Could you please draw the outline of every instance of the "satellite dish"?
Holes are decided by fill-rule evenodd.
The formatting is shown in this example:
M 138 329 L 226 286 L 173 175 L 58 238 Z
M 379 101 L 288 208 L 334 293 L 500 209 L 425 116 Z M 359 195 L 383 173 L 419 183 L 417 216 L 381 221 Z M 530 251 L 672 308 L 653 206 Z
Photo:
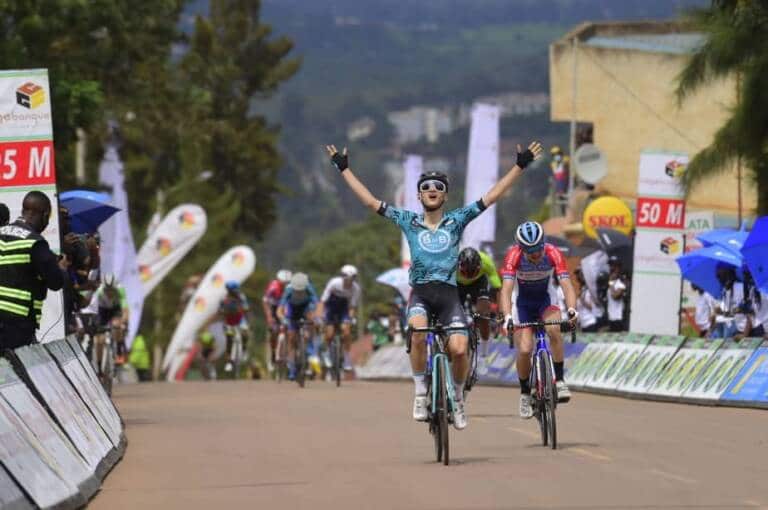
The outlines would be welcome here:
M 596 184 L 607 175 L 607 162 L 602 152 L 594 144 L 584 144 L 577 149 L 573 158 L 573 164 L 576 174 L 585 182 L 592 185 Z

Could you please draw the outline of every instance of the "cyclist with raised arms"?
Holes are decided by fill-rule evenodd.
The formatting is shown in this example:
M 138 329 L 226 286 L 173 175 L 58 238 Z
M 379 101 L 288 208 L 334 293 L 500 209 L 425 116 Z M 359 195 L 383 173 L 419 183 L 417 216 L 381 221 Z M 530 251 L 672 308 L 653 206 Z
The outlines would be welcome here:
M 523 173 L 524 168 L 541 155 L 542 147 L 538 142 L 532 142 L 524 152 L 518 145 L 517 164 L 480 199 L 464 207 L 446 212 L 445 207 L 449 185 L 447 176 L 439 172 L 426 172 L 419 177 L 416 190 L 424 210 L 422 214 L 397 208 L 376 198 L 351 171 L 346 147 L 341 154 L 332 144 L 326 147 L 331 160 L 347 184 L 363 204 L 398 225 L 408 240 L 411 253 L 410 282 L 413 289 L 407 314 L 409 327 L 419 328 L 428 326 L 429 314 L 436 316 L 444 327 L 466 327 L 465 316 L 456 288 L 456 271 L 460 240 L 465 227 L 488 207 L 495 203 Z M 463 391 L 469 368 L 467 352 L 468 340 L 466 330 L 450 334 L 447 348 L 450 354 L 455 390 L 456 407 L 453 418 L 454 427 L 460 431 L 468 425 L 463 402 Z M 418 421 L 428 420 L 427 386 L 424 376 L 426 364 L 425 334 L 413 334 L 410 356 L 415 390 L 413 418 Z
M 485 252 L 479 252 L 471 247 L 466 247 L 459 253 L 457 280 L 460 300 L 462 304 L 469 302 L 478 314 L 488 316 L 491 311 L 491 304 L 496 301 L 502 283 L 493 259 Z M 477 324 L 482 341 L 488 341 L 490 336 L 490 325 L 488 319 L 479 319 Z
M 318 300 L 317 295 L 311 283 L 307 274 L 299 272 L 292 275 L 290 282 L 283 294 L 277 312 L 278 316 L 288 330 L 287 334 L 289 351 L 288 360 L 289 379 L 295 379 L 295 350 L 297 343 L 297 336 L 299 328 L 299 321 L 303 318 L 309 321 L 313 319 Z
M 352 368 L 349 351 L 351 344 L 351 326 L 354 321 L 361 294 L 361 288 L 356 280 L 358 272 L 356 267 L 350 264 L 345 264 L 340 271 L 340 275 L 329 280 L 321 296 L 317 315 L 323 318 L 325 324 L 324 335 L 325 342 L 329 347 L 338 326 L 344 348 L 344 370 L 350 372 Z
M 561 320 L 561 312 L 557 304 L 554 287 L 551 281 L 554 274 L 558 277 L 564 293 L 569 319 L 574 325 L 578 315 L 576 311 L 576 294 L 570 279 L 564 256 L 556 246 L 544 242 L 544 233 L 540 223 L 528 221 L 518 226 L 516 233 L 517 245 L 509 249 L 505 257 L 502 272 L 503 281 L 500 306 L 505 318 L 505 329 L 510 329 L 512 322 L 512 293 L 517 283 L 518 289 L 516 309 L 520 323 Z M 521 391 L 520 404 L 520 417 L 526 419 L 531 418 L 533 413 L 529 380 L 531 366 L 530 357 L 533 347 L 533 332 L 531 328 L 523 328 L 515 338 L 516 347 L 518 351 L 516 362 Z M 558 401 L 563 402 L 570 400 L 571 394 L 563 378 L 564 362 L 564 350 L 561 330 L 556 326 L 549 326 L 545 329 L 550 339 L 554 365 Z

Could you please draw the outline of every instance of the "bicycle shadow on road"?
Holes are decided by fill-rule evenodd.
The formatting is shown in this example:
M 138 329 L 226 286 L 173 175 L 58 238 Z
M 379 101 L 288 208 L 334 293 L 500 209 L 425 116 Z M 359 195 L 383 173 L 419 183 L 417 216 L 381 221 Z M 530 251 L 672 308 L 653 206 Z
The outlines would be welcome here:
M 602 445 L 598 443 L 588 442 L 557 442 L 557 450 L 565 450 L 581 448 L 600 448 Z M 525 448 L 543 448 L 543 447 L 540 441 L 525 445 Z

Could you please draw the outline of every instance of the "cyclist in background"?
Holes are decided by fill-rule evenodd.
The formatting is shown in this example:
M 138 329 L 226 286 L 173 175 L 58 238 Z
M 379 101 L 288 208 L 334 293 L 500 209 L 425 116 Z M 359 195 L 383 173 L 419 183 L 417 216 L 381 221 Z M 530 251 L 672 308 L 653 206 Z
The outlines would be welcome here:
M 230 357 L 224 368 L 225 372 L 231 372 L 234 367 L 234 360 L 231 359 L 232 343 L 238 329 L 240 330 L 242 341 L 242 352 L 247 353 L 247 347 L 249 327 L 247 315 L 250 309 L 248 301 L 246 297 L 241 291 L 239 282 L 232 280 L 225 283 L 227 293 L 220 303 L 219 308 L 219 316 L 223 319 L 224 323 L 226 339 L 226 355 Z
M 285 290 L 281 299 L 277 314 L 281 321 L 288 328 L 288 343 L 289 349 L 288 360 L 289 379 L 295 379 L 295 354 L 299 325 L 299 321 L 303 318 L 309 321 L 313 320 L 314 314 L 318 301 L 317 295 L 307 275 L 301 272 L 293 274 L 288 286 Z
M 201 371 L 205 379 L 216 379 L 216 374 L 213 356 L 215 351 L 215 339 L 212 333 L 206 328 L 199 334 L 200 353 L 202 364 Z
M 456 270 L 460 240 L 466 226 L 502 196 L 522 174 L 524 168 L 541 155 L 542 147 L 538 142 L 532 142 L 524 152 L 518 145 L 517 164 L 482 197 L 467 206 L 450 211 L 445 210 L 449 181 L 445 174 L 438 172 L 425 172 L 418 178 L 417 189 L 407 192 L 417 192 L 424 210 L 422 214 L 397 208 L 377 199 L 349 168 L 349 160 L 347 150 L 340 154 L 332 144 L 326 147 L 332 162 L 350 188 L 364 205 L 398 225 L 408 241 L 412 257 L 410 272 L 411 294 L 408 315 L 409 327 L 420 328 L 428 326 L 430 316 L 436 316 L 444 327 L 466 328 L 465 315 L 456 290 Z M 464 387 L 469 370 L 467 329 L 453 332 L 449 337 L 447 347 L 452 360 L 453 379 L 455 384 L 455 408 L 452 415 L 455 429 L 462 430 L 467 426 L 463 397 Z M 425 380 L 426 356 L 426 334 L 412 334 L 410 355 L 415 391 L 413 407 L 413 419 L 426 422 L 428 414 L 427 384 Z
M 502 275 L 504 280 L 501 293 L 501 309 L 505 316 L 505 329 L 512 328 L 512 293 L 517 283 L 518 289 L 516 307 L 520 323 L 562 320 L 551 278 L 557 276 L 563 289 L 569 319 L 574 326 L 578 316 L 576 309 L 576 293 L 570 280 L 565 258 L 557 247 L 543 241 L 544 233 L 540 223 L 528 221 L 518 226 L 516 233 L 517 245 L 509 249 L 504 260 Z M 529 380 L 531 366 L 530 359 L 534 343 L 532 328 L 523 328 L 515 340 L 518 353 L 516 360 L 521 391 L 520 406 L 520 416 L 525 419 L 531 418 L 533 413 Z M 545 329 L 550 339 L 559 402 L 567 402 L 572 397 L 563 377 L 564 367 L 564 351 L 562 334 L 558 326 L 549 326 Z
M 344 346 L 344 371 L 351 371 L 352 367 L 349 352 L 351 341 L 351 326 L 355 322 L 357 307 L 359 303 L 362 289 L 356 280 L 358 272 L 355 266 L 348 264 L 341 268 L 340 275 L 329 280 L 321 296 L 317 316 L 323 318 L 325 324 L 324 337 L 325 343 L 329 347 L 334 335 L 337 333 L 336 328 L 339 327 L 342 341 Z
M 127 329 L 129 317 L 129 308 L 124 287 L 118 283 L 116 275 L 110 273 L 102 275 L 102 282 L 98 289 L 94 292 L 88 309 L 98 315 L 98 325 L 103 328 L 108 326 L 112 328 L 116 349 L 115 363 L 120 364 L 124 363 L 126 354 L 125 333 Z M 104 341 L 104 334 L 97 334 L 95 340 L 97 359 L 101 360 Z
M 457 282 L 461 304 L 469 303 L 479 315 L 488 316 L 491 312 L 492 304 L 497 301 L 498 293 L 502 285 L 497 269 L 490 255 L 484 252 L 479 252 L 473 248 L 467 247 L 460 252 L 458 262 Z M 490 336 L 490 322 L 486 319 L 479 319 L 478 324 L 481 340 L 487 342 Z M 471 314 L 471 309 L 466 311 Z
M 270 348 L 270 363 L 274 365 L 276 353 L 277 342 L 280 331 L 280 321 L 276 314 L 285 288 L 290 282 L 292 275 L 291 271 L 285 269 L 281 269 L 276 273 L 276 277 L 267 286 L 265 292 L 262 298 L 262 307 L 267 327 L 268 344 Z

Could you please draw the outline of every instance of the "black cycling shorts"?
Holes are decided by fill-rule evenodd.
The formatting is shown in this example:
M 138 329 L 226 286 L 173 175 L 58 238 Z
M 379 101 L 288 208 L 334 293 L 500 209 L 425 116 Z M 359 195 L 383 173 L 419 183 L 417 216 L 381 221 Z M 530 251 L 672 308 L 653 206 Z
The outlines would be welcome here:
M 480 297 L 490 299 L 491 292 L 490 291 L 490 285 L 487 278 L 484 274 L 474 282 L 468 285 L 458 285 L 459 299 L 462 304 L 466 303 L 468 296 L 470 304 L 475 304 Z
M 99 307 L 98 310 L 99 322 L 102 326 L 106 326 L 110 323 L 112 319 L 122 317 L 122 308 L 119 306 L 116 307 L 109 308 Z
M 434 317 L 443 327 L 466 327 L 465 314 L 460 301 L 458 292 L 456 287 L 442 282 L 424 284 L 418 284 L 413 287 L 408 307 L 408 318 L 417 315 L 423 315 L 427 317 Z

